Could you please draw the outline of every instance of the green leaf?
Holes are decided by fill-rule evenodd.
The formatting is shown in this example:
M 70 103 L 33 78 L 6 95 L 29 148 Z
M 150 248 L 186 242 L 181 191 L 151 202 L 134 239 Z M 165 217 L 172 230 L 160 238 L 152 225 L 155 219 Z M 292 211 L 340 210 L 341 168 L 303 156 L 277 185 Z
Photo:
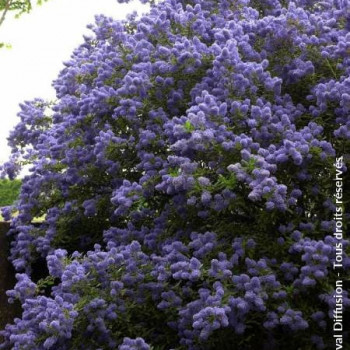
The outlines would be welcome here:
M 194 126 L 193 126 L 189 120 L 187 120 L 184 125 L 185 130 L 190 133 L 191 132 L 195 130 Z

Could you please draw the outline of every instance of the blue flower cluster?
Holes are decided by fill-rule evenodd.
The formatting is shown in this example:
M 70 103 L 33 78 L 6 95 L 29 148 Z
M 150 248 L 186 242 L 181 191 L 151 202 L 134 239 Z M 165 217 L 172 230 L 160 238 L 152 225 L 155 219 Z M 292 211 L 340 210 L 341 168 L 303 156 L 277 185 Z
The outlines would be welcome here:
M 11 302 L 18 298 L 24 312 L 1 332 L 4 341 L 0 349 L 139 349 L 226 349 L 261 349 L 330 348 L 333 341 L 331 332 L 324 332 L 332 325 L 333 291 L 337 277 L 333 268 L 336 255 L 333 233 L 335 208 L 333 183 L 335 155 L 341 152 L 344 156 L 342 171 L 345 180 L 350 143 L 350 0 L 280 0 L 166 0 L 158 2 L 143 0 L 150 5 L 150 13 L 139 18 L 134 12 L 123 22 L 97 15 L 92 34 L 75 51 L 53 84 L 58 100 L 50 103 L 37 99 L 23 103 L 19 115 L 21 120 L 8 138 L 14 154 L 1 169 L 4 176 L 15 177 L 23 164 L 31 164 L 30 174 L 24 178 L 19 200 L 15 207 L 3 209 L 7 219 L 17 210 L 11 222 L 11 260 L 18 273 L 16 286 L 7 293 Z M 350 269 L 349 241 L 344 235 L 342 262 L 346 275 Z M 344 313 L 349 312 L 350 300 L 344 290 L 343 299 Z M 38 261 L 45 261 L 48 268 L 38 272 Z M 350 218 L 349 208 L 344 208 L 343 223 Z M 35 217 L 45 217 L 41 223 L 32 224 Z M 348 191 L 344 195 L 344 204 L 350 200 Z

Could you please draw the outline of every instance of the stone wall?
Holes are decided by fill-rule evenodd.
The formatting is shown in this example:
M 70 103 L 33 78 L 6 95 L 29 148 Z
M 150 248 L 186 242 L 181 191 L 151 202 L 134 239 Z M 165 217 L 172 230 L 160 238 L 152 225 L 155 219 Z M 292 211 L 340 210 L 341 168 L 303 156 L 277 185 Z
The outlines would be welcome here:
M 10 262 L 8 261 L 9 249 L 8 240 L 6 234 L 8 231 L 10 226 L 9 223 L 4 222 L 0 222 L 0 330 L 4 328 L 6 324 L 12 322 L 15 317 L 20 315 L 20 308 L 19 304 L 9 304 L 7 301 L 6 290 L 12 289 L 16 281 L 15 277 L 15 273 Z M 0 341 L 1 344 L 1 338 Z

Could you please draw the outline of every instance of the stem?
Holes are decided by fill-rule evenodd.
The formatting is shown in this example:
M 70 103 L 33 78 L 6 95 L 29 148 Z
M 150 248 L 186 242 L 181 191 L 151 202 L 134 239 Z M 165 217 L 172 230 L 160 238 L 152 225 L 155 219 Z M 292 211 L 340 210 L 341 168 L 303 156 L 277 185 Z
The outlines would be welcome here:
M 6 15 L 9 10 L 12 0 L 8 0 L 6 3 L 4 10 L 0 19 L 0 26 L 2 25 L 5 19 Z
M 336 80 L 337 78 L 337 76 L 333 68 L 328 59 L 327 57 L 326 60 L 326 61 L 331 71 L 335 78 Z

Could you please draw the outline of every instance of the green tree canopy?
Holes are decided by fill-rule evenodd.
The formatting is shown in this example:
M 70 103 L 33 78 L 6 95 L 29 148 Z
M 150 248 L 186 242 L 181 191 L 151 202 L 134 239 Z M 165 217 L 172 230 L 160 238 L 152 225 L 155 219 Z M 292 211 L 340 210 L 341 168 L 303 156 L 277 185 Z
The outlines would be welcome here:
M 18 197 L 21 185 L 21 181 L 17 179 L 14 180 L 2 179 L 0 181 L 0 207 L 5 206 L 7 206 L 13 204 L 14 202 Z
M 29 13 L 32 9 L 32 1 L 28 0 L 19 1 L 13 0 L 0 0 L 0 27 L 2 26 L 9 12 L 13 12 L 14 13 L 16 17 L 18 17 L 24 13 Z M 45 1 L 45 2 L 48 0 L 37 0 L 35 4 L 40 5 Z M 4 46 L 4 42 L 0 42 L 0 47 Z

